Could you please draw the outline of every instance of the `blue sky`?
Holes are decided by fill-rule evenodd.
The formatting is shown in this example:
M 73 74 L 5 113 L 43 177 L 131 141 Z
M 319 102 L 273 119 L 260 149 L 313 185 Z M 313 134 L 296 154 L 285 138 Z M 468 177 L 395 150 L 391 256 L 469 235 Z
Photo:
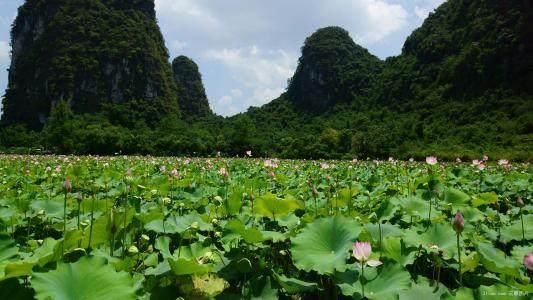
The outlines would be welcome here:
M 285 90 L 287 79 L 293 75 L 304 39 L 319 28 L 332 25 L 341 26 L 348 30 L 354 40 L 375 55 L 383 59 L 400 53 L 405 38 L 416 28 L 420 26 L 427 15 L 446 0 L 234 0 L 155 0 L 158 20 L 171 56 L 186 55 L 195 60 L 200 67 L 210 104 L 216 113 L 227 116 L 244 111 L 251 106 L 260 106 L 279 96 Z M 24 0 L 0 0 L 0 88 L 3 92 L 7 84 L 7 69 L 9 65 L 9 31 L 18 7 Z

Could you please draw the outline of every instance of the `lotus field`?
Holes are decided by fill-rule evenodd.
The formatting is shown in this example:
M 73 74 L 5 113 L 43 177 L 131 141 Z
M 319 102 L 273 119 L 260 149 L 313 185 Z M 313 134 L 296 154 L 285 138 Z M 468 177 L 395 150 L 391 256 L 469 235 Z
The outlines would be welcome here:
M 324 299 L 531 299 L 533 295 L 533 171 L 529 164 L 483 159 L 466 163 L 445 163 L 432 156 L 421 162 L 382 161 L 300 161 L 246 158 L 190 158 L 37 156 L 0 156 L 0 299 Z

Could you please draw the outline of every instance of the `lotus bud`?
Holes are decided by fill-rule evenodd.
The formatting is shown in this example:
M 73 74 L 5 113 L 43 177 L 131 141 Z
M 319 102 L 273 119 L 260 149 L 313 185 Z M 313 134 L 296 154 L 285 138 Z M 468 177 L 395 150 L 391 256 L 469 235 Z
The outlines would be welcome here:
M 65 193 L 69 193 L 71 190 L 71 181 L 68 179 L 66 179 L 63 184 L 63 188 L 65 192 Z
M 462 233 L 464 229 L 465 221 L 463 216 L 460 211 L 457 211 L 457 212 L 452 223 L 453 229 L 457 232 L 455 233 L 460 234 Z

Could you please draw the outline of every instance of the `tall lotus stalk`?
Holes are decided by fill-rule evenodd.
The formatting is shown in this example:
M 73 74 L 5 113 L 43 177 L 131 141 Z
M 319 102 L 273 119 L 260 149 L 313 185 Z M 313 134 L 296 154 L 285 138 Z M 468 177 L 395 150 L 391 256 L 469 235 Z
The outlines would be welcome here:
M 518 198 L 517 203 L 517 204 L 519 207 L 519 213 L 521 221 L 522 232 L 522 236 L 523 236 L 522 242 L 525 243 L 525 233 L 524 224 L 522 208 L 524 206 L 524 202 L 523 202 L 522 198 Z
M 430 157 L 426 157 L 426 162 L 430 167 L 428 168 L 428 172 L 430 176 L 430 180 L 431 180 L 432 174 L 432 166 L 437 164 L 438 162 L 437 157 L 433 156 L 428 156 Z M 433 191 L 430 190 L 430 187 L 428 182 L 428 189 L 430 193 L 430 201 L 429 199 L 430 204 L 428 216 L 428 227 L 430 223 L 431 225 L 431 216 L 433 197 Z
M 458 210 L 452 222 L 452 225 L 457 237 L 457 250 L 458 254 L 459 272 L 459 282 L 461 286 L 462 284 L 462 265 L 461 256 L 460 241 L 460 237 L 464 229 L 465 221 L 463 216 L 459 210 Z
M 63 228 L 63 234 L 62 253 L 63 256 L 64 252 L 64 247 L 66 236 L 66 226 L 67 218 L 66 220 L 67 202 L 68 194 L 71 190 L 71 183 L 69 179 L 66 179 L 63 184 L 64 195 L 64 199 Z
M 366 297 L 365 296 L 364 285 L 365 285 L 364 270 L 365 266 L 367 265 L 371 267 L 376 267 L 382 264 L 382 262 L 378 260 L 373 260 L 369 259 L 372 252 L 371 244 L 367 242 L 355 242 L 352 248 L 353 256 L 360 262 L 361 266 L 361 273 L 360 278 L 362 289 L 362 298 Z
M 95 197 L 96 197 L 94 193 L 93 193 L 92 197 L 91 206 L 90 226 L 89 235 L 88 247 L 87 247 L 90 251 L 92 238 L 93 231 L 94 215 Z

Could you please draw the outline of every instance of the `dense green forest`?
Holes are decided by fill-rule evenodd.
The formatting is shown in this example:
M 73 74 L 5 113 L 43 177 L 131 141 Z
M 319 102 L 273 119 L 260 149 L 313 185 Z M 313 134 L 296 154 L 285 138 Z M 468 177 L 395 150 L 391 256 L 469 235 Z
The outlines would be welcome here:
M 123 1 L 101 0 L 84 1 L 85 6 L 71 5 L 72 1 L 57 0 L 49 1 L 28 0 L 20 9 L 12 29 L 13 58 L 8 89 L 5 96 L 0 143 L 7 150 L 37 148 L 58 153 L 97 154 L 213 155 L 220 151 L 226 155 L 243 155 L 246 150 L 252 150 L 255 156 L 274 156 L 288 158 L 423 157 L 431 153 L 447 159 L 479 157 L 482 153 L 498 159 L 529 160 L 533 157 L 533 14 L 533 5 L 527 0 L 508 1 L 488 0 L 448 0 L 425 20 L 424 24 L 407 38 L 401 54 L 382 61 L 354 42 L 346 30 L 338 27 L 322 28 L 306 39 L 296 72 L 289 82 L 286 93 L 263 107 L 252 107 L 246 112 L 227 119 L 217 116 L 209 108 L 197 64 L 185 57 L 177 57 L 171 65 L 155 17 L 152 0 Z M 65 35 L 72 27 L 78 38 L 72 39 Z M 33 64 L 37 57 L 47 57 L 39 64 Z M 97 22 L 87 29 L 87 22 Z M 72 57 L 84 57 L 80 62 Z M 40 32 L 38 39 L 31 35 Z

